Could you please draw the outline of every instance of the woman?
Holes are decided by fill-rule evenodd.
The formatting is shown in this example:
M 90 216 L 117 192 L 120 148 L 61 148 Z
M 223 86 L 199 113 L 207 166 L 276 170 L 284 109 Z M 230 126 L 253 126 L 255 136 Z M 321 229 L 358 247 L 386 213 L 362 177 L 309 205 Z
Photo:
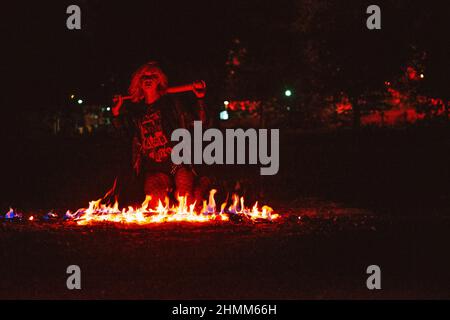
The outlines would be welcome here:
M 170 139 L 172 131 L 181 127 L 187 127 L 187 112 L 182 109 L 180 105 L 172 100 L 166 93 L 168 86 L 168 79 L 156 62 L 148 62 L 142 66 L 133 74 L 129 88 L 130 102 L 124 102 L 122 97 L 117 97 L 118 101 L 112 111 L 114 116 L 121 116 L 124 123 L 131 129 L 132 137 L 132 166 L 136 176 L 144 176 L 144 191 L 146 195 L 151 195 L 153 207 L 160 200 L 164 201 L 170 191 L 175 187 L 175 195 L 186 196 L 190 199 L 194 199 L 194 172 L 190 166 L 174 165 L 171 160 L 171 152 L 173 145 Z M 200 120 L 205 121 L 204 103 L 200 100 L 206 93 L 203 85 L 193 91 L 199 99 L 198 104 L 198 111 Z M 207 187 L 206 179 L 202 179 L 200 185 L 202 190 L 196 190 L 195 197 L 202 197 Z

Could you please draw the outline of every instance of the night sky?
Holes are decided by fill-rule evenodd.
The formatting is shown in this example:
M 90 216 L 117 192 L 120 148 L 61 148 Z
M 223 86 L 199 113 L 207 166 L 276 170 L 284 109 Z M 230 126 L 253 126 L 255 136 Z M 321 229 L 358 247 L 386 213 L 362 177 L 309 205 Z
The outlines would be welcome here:
M 7 38 L 10 42 L 11 58 L 15 60 L 14 73 L 21 69 L 32 77 L 31 85 L 26 87 L 29 94 L 40 98 L 32 104 L 46 105 L 59 103 L 72 92 L 81 94 L 91 101 L 100 102 L 115 93 L 126 90 L 131 73 L 139 66 L 150 59 L 159 61 L 173 84 L 200 79 L 212 81 L 223 78 L 224 68 L 228 50 L 236 37 L 244 40 L 246 47 L 250 47 L 255 55 L 264 54 L 266 40 L 270 45 L 284 38 L 280 31 L 286 29 L 293 16 L 293 1 L 275 7 L 273 1 L 229 1 L 225 2 L 207 1 L 84 1 L 14 5 L 7 23 Z M 66 30 L 66 7 L 72 3 L 80 5 L 82 14 L 82 29 L 75 31 Z M 22 80 L 22 75 L 15 74 L 18 85 Z
M 125 93 L 131 73 L 141 64 L 150 60 L 158 60 L 166 72 L 172 85 L 199 79 L 207 80 L 210 97 L 221 99 L 227 54 L 234 38 L 239 38 L 247 49 L 249 57 L 265 71 L 254 75 L 255 92 L 280 92 L 284 85 L 302 78 L 303 72 L 307 67 L 299 54 L 308 38 L 320 39 L 321 33 L 297 34 L 292 27 L 301 14 L 298 4 L 306 1 L 152 1 L 122 1 L 78 0 L 80 1 L 36 2 L 3 5 L 3 27 L 4 83 L 11 86 L 3 97 L 18 110 L 41 108 L 50 109 L 64 105 L 68 96 L 73 93 L 84 97 L 88 103 L 110 103 L 113 93 Z M 365 29 L 366 9 L 371 1 L 352 1 L 348 2 L 330 1 L 336 7 L 331 11 L 342 23 L 336 29 L 331 57 L 341 53 L 348 54 L 346 63 L 355 61 L 355 69 L 343 75 L 346 79 L 361 76 L 360 65 L 369 66 L 367 79 L 371 72 L 398 73 L 407 56 L 407 47 L 419 43 L 430 55 L 429 71 L 436 75 L 426 79 L 438 93 L 447 92 L 449 42 L 446 4 L 438 2 L 430 3 L 406 1 L 379 1 L 382 7 L 383 29 L 375 34 Z M 82 29 L 75 31 L 66 30 L 66 7 L 71 4 L 79 4 L 82 12 Z M 326 26 L 329 20 L 325 17 L 319 22 Z M 320 60 L 321 64 L 334 62 Z

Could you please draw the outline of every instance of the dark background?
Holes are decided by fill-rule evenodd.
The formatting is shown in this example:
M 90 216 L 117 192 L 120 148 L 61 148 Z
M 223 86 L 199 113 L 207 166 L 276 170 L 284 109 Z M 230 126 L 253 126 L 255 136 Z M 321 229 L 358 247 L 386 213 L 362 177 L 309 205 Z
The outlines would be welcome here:
M 382 11 L 382 30 L 370 31 L 365 28 L 367 1 L 120 1 L 97 1 L 76 1 L 82 9 L 82 30 L 66 30 L 66 7 L 73 2 L 6 3 L 3 8 L 2 27 L 2 135 L 2 211 L 10 205 L 27 208 L 77 207 L 102 194 L 113 182 L 119 167 L 124 163 L 126 147 L 109 135 L 84 138 L 53 136 L 44 130 L 46 116 L 70 107 L 67 103 L 70 94 L 81 95 L 86 102 L 109 105 L 113 94 L 126 92 L 130 76 L 137 67 L 148 60 L 159 60 L 172 85 L 204 78 L 208 84 L 208 104 L 213 111 L 225 99 L 226 59 L 234 38 L 239 38 L 248 51 L 247 66 L 240 77 L 246 91 L 237 91 L 236 96 L 269 98 L 281 96 L 288 84 L 298 93 L 299 104 L 308 104 L 308 94 L 313 92 L 323 96 L 343 90 L 355 95 L 367 88 L 375 88 L 388 79 L 399 76 L 416 47 L 428 54 L 426 76 L 421 91 L 448 98 L 449 52 L 447 9 L 445 2 L 405 1 L 379 1 Z M 327 133 L 290 133 L 282 131 L 280 174 L 276 176 L 260 178 L 255 167 L 251 174 L 244 168 L 216 168 L 212 174 L 232 180 L 245 179 L 249 190 L 258 189 L 258 194 L 271 202 L 284 201 L 310 195 L 380 206 L 400 205 L 416 207 L 418 202 L 426 208 L 448 202 L 448 125 L 432 127 L 354 132 L 349 130 Z M 303 120 L 293 116 L 290 122 L 294 124 Z
M 434 90 L 437 95 L 447 95 L 449 42 L 446 37 L 449 28 L 446 19 L 449 8 L 444 1 L 378 1 L 382 11 L 382 30 L 369 31 L 365 26 L 369 1 L 312 1 L 304 0 L 276 1 L 196 1 L 191 3 L 182 1 L 120 1 L 112 3 L 98 0 L 76 2 L 82 10 L 82 30 L 68 30 L 65 25 L 67 17 L 66 8 L 73 2 L 9 3 L 5 5 L 2 21 L 3 58 L 4 83 L 12 85 L 5 96 L 21 107 L 7 108 L 20 114 L 29 109 L 55 108 L 65 103 L 68 95 L 81 93 L 87 101 L 110 103 L 111 94 L 126 91 L 131 73 L 147 60 L 159 60 L 173 85 L 197 78 L 208 80 L 211 96 L 222 98 L 227 54 L 235 38 L 239 38 L 248 52 L 248 80 L 256 83 L 247 95 L 264 96 L 281 94 L 282 86 L 305 84 L 314 67 L 305 57 L 307 48 L 311 43 L 321 43 L 323 52 L 316 64 L 342 69 L 339 73 L 329 73 L 328 77 L 334 89 L 360 85 L 368 86 L 381 79 L 386 80 L 400 71 L 415 47 L 425 51 L 430 58 L 427 64 L 427 90 Z
M 172 85 L 203 78 L 208 84 L 207 104 L 213 110 L 227 99 L 283 99 L 284 89 L 291 88 L 294 94 L 289 103 L 299 109 L 288 115 L 289 122 L 280 122 L 280 172 L 272 177 L 260 177 L 258 167 L 232 166 L 204 168 L 204 173 L 216 178 L 222 198 L 239 180 L 248 204 L 254 200 L 269 204 L 285 218 L 280 223 L 164 224 L 155 226 L 113 225 L 76 226 L 69 223 L 0 223 L 0 297 L 7 299 L 23 298 L 72 299 L 101 298 L 186 299 L 375 299 L 448 298 L 450 181 L 449 123 L 436 121 L 395 128 L 344 128 L 327 131 L 312 117 L 328 97 L 345 91 L 354 100 L 367 91 L 378 91 L 384 82 L 399 79 L 416 54 L 426 53 L 422 70 L 426 77 L 417 88 L 418 93 L 449 100 L 450 44 L 447 2 L 443 1 L 375 1 L 382 8 L 382 31 L 369 31 L 365 26 L 369 1 L 294 0 L 290 1 L 67 1 L 1 2 L 1 120 L 0 213 L 6 213 L 10 205 L 27 215 L 42 215 L 52 208 L 59 214 L 79 208 L 102 196 L 127 163 L 127 144 L 113 132 L 79 136 L 51 134 L 47 121 L 54 113 L 71 111 L 70 94 L 80 95 L 87 104 L 109 105 L 114 93 L 125 93 L 132 72 L 147 60 L 159 60 Z M 234 93 L 227 88 L 227 57 L 236 37 L 247 50 Z M 83 291 L 66 290 L 66 267 L 74 263 L 82 267 Z M 67 5 L 78 4 L 82 11 L 82 31 L 70 31 L 65 28 Z M 366 290 L 366 267 L 378 263 L 382 269 L 382 291 Z

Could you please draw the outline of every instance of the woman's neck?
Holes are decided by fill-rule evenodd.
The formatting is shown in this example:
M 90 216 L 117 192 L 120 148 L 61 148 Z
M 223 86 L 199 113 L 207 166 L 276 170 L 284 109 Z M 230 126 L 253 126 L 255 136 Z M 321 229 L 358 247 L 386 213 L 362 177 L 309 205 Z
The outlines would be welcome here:
M 161 96 L 157 93 L 147 94 L 145 92 L 144 97 L 145 103 L 148 105 L 150 105 L 157 101 L 160 97 Z

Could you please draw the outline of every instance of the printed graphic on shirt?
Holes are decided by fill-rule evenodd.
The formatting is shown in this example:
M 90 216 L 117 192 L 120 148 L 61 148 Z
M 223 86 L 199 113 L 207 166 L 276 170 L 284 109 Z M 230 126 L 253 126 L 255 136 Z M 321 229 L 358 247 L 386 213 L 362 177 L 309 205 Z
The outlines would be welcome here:
M 143 118 L 139 125 L 140 132 L 141 136 L 142 150 L 143 154 L 156 162 L 162 162 L 166 160 L 170 155 L 172 148 L 168 144 L 169 140 L 165 134 L 162 125 L 161 121 L 161 117 L 160 110 L 152 113 L 147 113 Z

